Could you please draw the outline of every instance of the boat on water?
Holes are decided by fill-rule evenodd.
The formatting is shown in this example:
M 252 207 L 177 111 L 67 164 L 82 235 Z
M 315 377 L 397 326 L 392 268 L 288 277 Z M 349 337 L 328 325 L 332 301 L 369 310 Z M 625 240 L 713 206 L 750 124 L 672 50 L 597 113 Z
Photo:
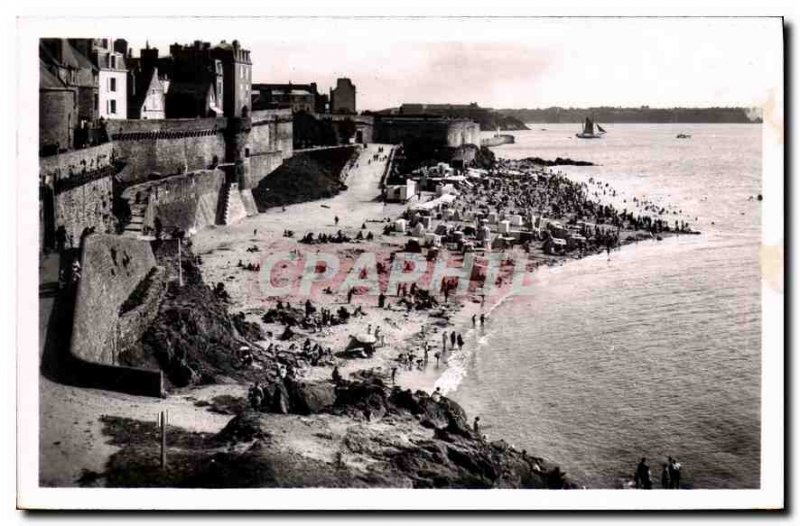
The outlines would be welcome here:
M 575 135 L 576 137 L 584 139 L 597 139 L 601 138 L 607 132 L 598 124 L 596 125 L 591 119 L 587 117 L 584 123 L 584 128 L 582 132 Z M 595 125 L 597 129 L 597 132 L 595 132 Z

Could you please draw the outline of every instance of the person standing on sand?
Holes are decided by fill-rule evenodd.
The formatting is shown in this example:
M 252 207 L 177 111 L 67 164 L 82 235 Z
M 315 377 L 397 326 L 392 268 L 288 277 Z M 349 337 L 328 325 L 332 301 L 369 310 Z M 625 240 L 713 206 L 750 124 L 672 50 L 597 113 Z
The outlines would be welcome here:
M 476 434 L 480 434 L 480 423 L 479 425 L 480 417 L 478 416 L 476 416 L 473 423 L 473 429 Z
M 464 343 L 464 341 L 460 333 L 457 336 L 457 343 L 459 350 L 462 350 Z
M 640 462 L 637 466 L 635 477 L 636 486 L 643 489 L 652 489 L 652 482 L 650 470 L 649 466 L 646 463 L 646 458 L 642 457 Z
M 476 327 L 476 319 L 477 317 L 474 313 L 471 318 L 472 320 L 472 324 L 473 328 Z
M 442 336 L 443 348 L 443 352 L 446 351 L 447 345 L 447 331 L 443 331 Z
M 662 489 L 670 489 L 671 485 L 670 482 L 669 469 L 669 465 L 666 463 L 662 464 L 661 483 Z
M 336 226 L 338 226 L 339 222 L 339 217 L 337 216 L 336 215 L 334 219 L 335 225 Z
M 454 331 L 450 333 L 451 350 L 452 349 L 454 349 L 456 344 L 456 332 Z
M 440 357 L 440 353 L 435 351 L 434 356 L 436 360 L 436 366 L 438 369 L 439 365 Z
M 485 324 L 485 315 L 482 313 L 480 316 L 480 324 L 482 328 Z
M 677 462 L 677 460 L 671 457 L 668 457 L 669 463 L 668 467 L 669 471 L 670 485 L 671 489 L 680 489 L 681 468 L 681 464 Z
M 394 384 L 396 383 L 396 379 L 397 367 L 393 367 L 392 370 L 391 375 L 392 383 Z

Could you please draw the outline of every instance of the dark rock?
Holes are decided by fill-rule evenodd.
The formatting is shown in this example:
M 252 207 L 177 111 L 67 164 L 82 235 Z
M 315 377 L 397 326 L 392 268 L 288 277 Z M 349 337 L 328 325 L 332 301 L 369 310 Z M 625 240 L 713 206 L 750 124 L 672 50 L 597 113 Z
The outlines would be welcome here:
M 215 437 L 218 442 L 225 443 L 230 443 L 249 442 L 258 439 L 263 440 L 268 439 L 272 436 L 263 428 L 263 423 L 259 413 L 251 411 L 247 411 L 231 419 L 228 423 Z
M 309 384 L 302 384 L 287 380 L 286 384 L 291 404 L 292 413 L 307 415 L 320 413 L 330 408 L 336 400 L 336 394 L 335 385 L 331 382 L 324 382 Z

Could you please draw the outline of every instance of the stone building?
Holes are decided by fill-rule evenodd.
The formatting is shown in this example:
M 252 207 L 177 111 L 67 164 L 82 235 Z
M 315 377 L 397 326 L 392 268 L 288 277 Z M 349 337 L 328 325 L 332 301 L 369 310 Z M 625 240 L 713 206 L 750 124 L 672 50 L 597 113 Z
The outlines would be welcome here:
M 295 113 L 302 111 L 308 113 L 322 113 L 326 112 L 327 97 L 319 94 L 316 83 L 306 84 L 273 84 L 259 83 L 252 86 L 253 109 L 276 109 L 289 108 Z
M 228 117 L 240 117 L 251 111 L 251 88 L 252 64 L 249 51 L 241 47 L 238 41 L 234 40 L 230 45 L 224 41 L 214 47 L 208 42 L 196 41 L 190 45 L 173 44 L 170 48 L 170 56 L 163 59 L 158 58 L 157 51 L 146 54 L 144 49 L 140 61 L 143 67 L 148 63 L 155 63 L 163 75 L 170 80 L 166 91 L 166 109 L 165 113 L 167 118 Z
M 78 97 L 77 88 L 69 86 L 47 68 L 45 62 L 40 59 L 39 100 L 39 134 L 40 156 L 65 151 L 71 148 L 74 143 L 75 124 L 78 119 Z
M 212 49 L 212 57 L 221 61 L 223 73 L 223 112 L 225 117 L 242 117 L 250 113 L 251 105 L 252 63 L 250 57 L 250 51 L 242 48 L 238 40 L 233 40 L 230 44 L 223 41 Z
M 356 88 L 349 78 L 337 78 L 336 88 L 330 89 L 330 113 L 339 113 L 356 114 Z
M 48 121 L 65 121 L 69 127 L 68 142 L 62 142 L 67 136 L 62 133 L 58 148 L 63 151 L 72 148 L 100 142 L 99 134 L 95 133 L 94 123 L 99 116 L 97 111 L 99 71 L 85 55 L 68 40 L 51 38 L 53 39 L 41 39 L 39 48 L 40 68 L 46 70 L 48 74 L 40 75 L 40 94 L 45 100 L 40 100 L 40 129 L 44 131 L 40 136 L 40 148 L 43 153 L 53 153 L 54 143 L 50 142 L 51 138 L 47 129 Z M 66 87 L 75 91 L 75 106 L 69 102 L 63 92 Z M 59 98 L 66 103 L 62 106 L 55 106 L 55 100 Z M 53 75 L 58 82 L 54 82 L 48 75 Z M 58 130 L 64 130 L 59 125 Z M 62 93 L 56 96 L 57 91 Z

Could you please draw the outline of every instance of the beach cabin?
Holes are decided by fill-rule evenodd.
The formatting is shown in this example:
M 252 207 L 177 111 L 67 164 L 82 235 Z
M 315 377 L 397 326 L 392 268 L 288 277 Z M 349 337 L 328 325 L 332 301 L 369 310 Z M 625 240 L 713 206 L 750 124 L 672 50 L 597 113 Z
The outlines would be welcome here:
M 406 183 L 401 185 L 387 185 L 386 190 L 386 200 L 389 202 L 406 202 L 417 194 L 417 182 L 412 179 L 406 179 Z
M 406 233 L 407 229 L 408 222 L 404 219 L 399 219 L 395 221 L 394 226 L 394 230 L 399 233 L 403 233 L 402 234 Z
M 498 229 L 501 234 L 508 234 L 510 231 L 511 222 L 507 220 L 504 220 L 499 222 L 499 227 Z

